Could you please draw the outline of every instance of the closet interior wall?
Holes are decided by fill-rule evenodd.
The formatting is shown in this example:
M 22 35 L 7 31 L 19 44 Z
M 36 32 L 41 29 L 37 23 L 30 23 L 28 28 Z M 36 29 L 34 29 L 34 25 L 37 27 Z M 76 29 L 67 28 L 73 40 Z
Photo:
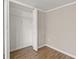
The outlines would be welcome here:
M 32 20 L 33 22 L 32 11 L 30 9 L 25 7 L 12 2 L 9 2 L 9 12 L 10 10 L 9 14 L 10 20 L 9 18 L 10 24 L 10 50 L 13 51 L 17 49 L 18 49 L 30 46 L 32 45 Z

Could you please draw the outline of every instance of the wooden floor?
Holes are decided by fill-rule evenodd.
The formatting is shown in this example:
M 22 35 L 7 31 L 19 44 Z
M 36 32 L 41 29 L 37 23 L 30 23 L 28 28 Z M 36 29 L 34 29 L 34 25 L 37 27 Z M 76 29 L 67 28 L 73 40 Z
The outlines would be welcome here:
M 44 47 L 39 49 L 37 52 L 32 49 L 32 47 L 26 47 L 28 48 L 24 48 L 10 53 L 10 59 L 75 59 L 73 58 L 72 58 L 59 52 L 52 49 L 48 47 Z

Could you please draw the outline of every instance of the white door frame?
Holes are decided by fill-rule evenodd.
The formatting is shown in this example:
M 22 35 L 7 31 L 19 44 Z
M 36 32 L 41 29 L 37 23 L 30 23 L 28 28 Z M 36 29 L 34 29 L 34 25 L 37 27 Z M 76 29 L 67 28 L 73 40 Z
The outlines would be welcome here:
M 33 29 L 33 33 L 32 36 L 33 34 L 32 43 L 33 48 L 36 52 L 38 49 L 38 10 L 35 8 L 34 7 L 33 14 L 33 27 L 32 25 Z
M 9 40 L 10 42 L 9 37 L 9 0 L 4 0 L 4 56 L 2 56 L 6 59 L 10 59 L 10 47 L 9 44 L 10 46 L 9 42 L 10 44 Z

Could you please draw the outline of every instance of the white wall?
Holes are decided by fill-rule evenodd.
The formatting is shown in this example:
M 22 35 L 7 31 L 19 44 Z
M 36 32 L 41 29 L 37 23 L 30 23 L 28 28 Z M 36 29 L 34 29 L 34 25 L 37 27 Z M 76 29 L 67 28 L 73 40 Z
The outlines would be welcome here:
M 58 49 L 65 52 L 75 56 L 76 54 L 76 44 L 75 46 L 76 42 L 76 38 L 75 36 L 76 34 L 75 35 L 76 31 L 75 28 L 76 30 L 76 24 L 75 26 L 76 22 L 76 13 L 75 15 L 76 11 L 75 4 L 70 6 L 69 6 L 58 9 L 47 13 L 46 16 L 46 44 L 50 46 Z
M 38 11 L 38 46 L 41 47 L 45 44 L 45 16 L 46 16 L 44 12 Z
M 30 11 L 25 8 L 23 8 L 23 6 L 10 2 L 10 49 L 11 51 L 22 48 L 32 45 L 33 41 L 32 43 L 33 35 L 34 35 L 32 31 L 33 31 L 34 26 L 33 25 L 33 16 L 32 18 L 33 15 L 31 10 L 31 12 L 27 12 Z M 37 29 L 38 33 L 37 31 L 38 34 L 37 36 L 38 38 L 38 47 L 40 47 L 44 45 L 45 43 L 45 13 L 40 11 L 38 11 L 38 16 L 37 14 L 38 19 L 37 24 L 38 22 L 37 27 L 38 25 Z
M 32 21 L 33 21 L 32 17 L 32 13 L 28 11 L 25 9 L 24 10 L 25 7 L 18 5 L 14 3 L 10 2 L 10 17 L 9 15 L 10 19 L 10 49 L 11 51 L 22 48 L 32 45 Z

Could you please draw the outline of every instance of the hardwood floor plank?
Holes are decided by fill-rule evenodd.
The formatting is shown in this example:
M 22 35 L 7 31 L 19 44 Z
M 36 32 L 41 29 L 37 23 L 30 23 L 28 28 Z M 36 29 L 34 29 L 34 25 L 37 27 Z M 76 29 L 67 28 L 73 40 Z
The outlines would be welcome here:
M 33 50 L 33 48 L 32 47 L 28 47 L 15 51 L 10 53 L 10 59 L 75 59 L 71 57 L 63 54 L 55 50 L 45 46 L 46 47 L 43 47 L 39 49 L 38 50 L 37 52 Z

